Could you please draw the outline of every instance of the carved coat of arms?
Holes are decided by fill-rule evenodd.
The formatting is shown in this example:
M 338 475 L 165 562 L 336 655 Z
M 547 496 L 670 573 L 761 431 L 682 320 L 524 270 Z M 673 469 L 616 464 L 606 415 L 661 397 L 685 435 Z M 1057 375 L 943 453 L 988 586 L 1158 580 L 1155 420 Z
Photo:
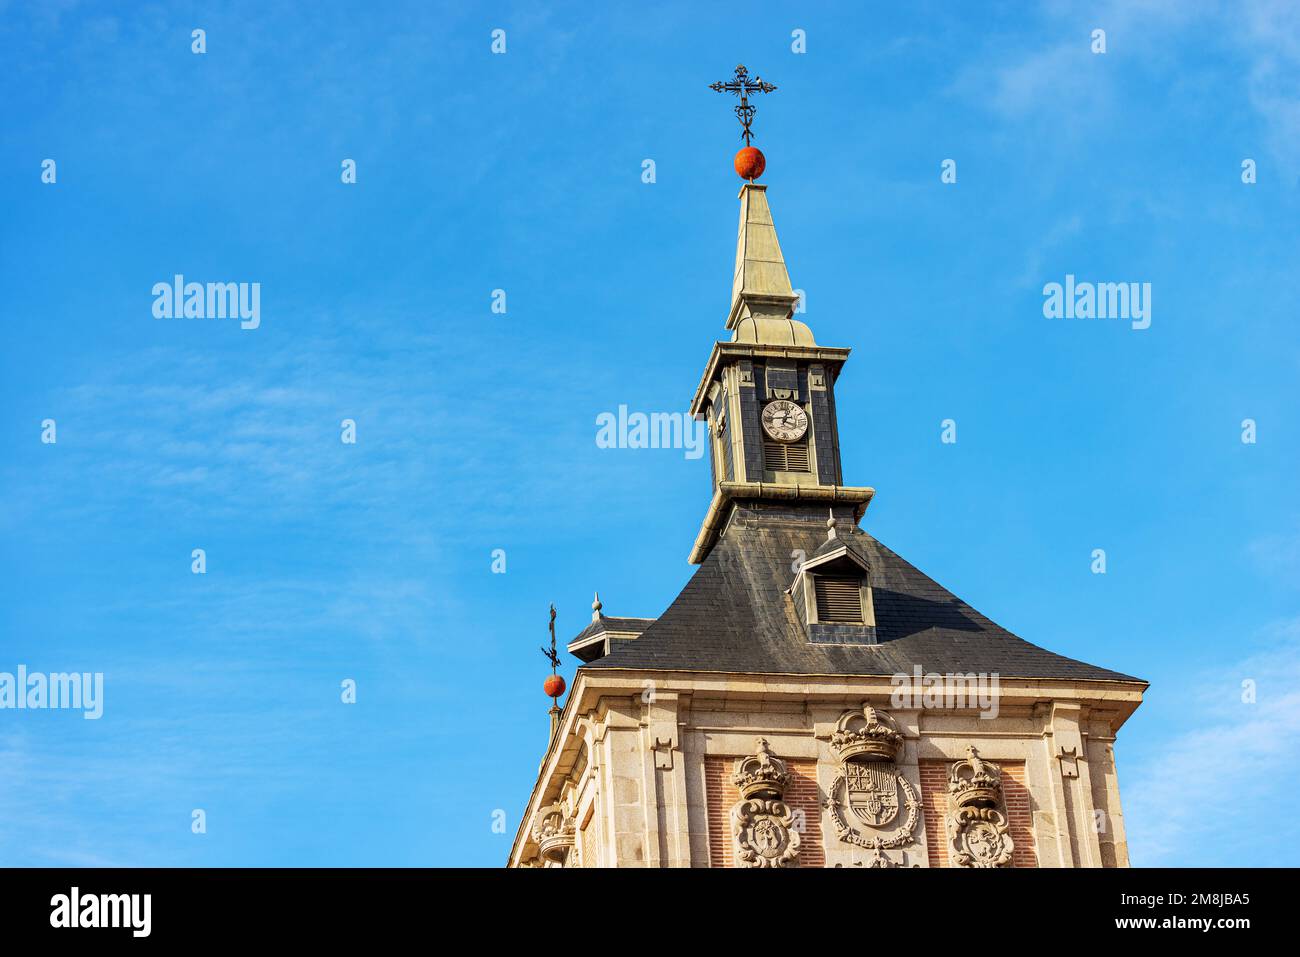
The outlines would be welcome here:
M 738 860 L 744 867 L 785 867 L 794 865 L 801 842 L 791 809 L 781 801 L 761 799 L 741 800 L 732 810 L 733 834 L 736 846 Z
M 920 817 L 920 804 L 914 787 L 898 770 L 896 762 L 903 744 L 903 736 L 892 716 L 865 704 L 862 709 L 844 713 L 829 741 L 840 760 L 840 769 L 829 789 L 826 805 L 839 840 L 876 851 L 871 867 L 898 866 L 882 850 L 911 846 Z M 905 818 L 899 822 L 900 810 L 906 810 Z
M 950 766 L 948 790 L 948 832 L 954 863 L 960 867 L 983 868 L 1006 867 L 1012 862 L 1014 843 L 1010 835 L 1002 786 L 1002 772 L 999 766 L 980 757 L 974 745 L 967 747 L 968 758 Z
M 740 792 L 741 800 L 734 805 L 731 812 L 732 833 L 737 861 L 741 866 L 762 868 L 795 866 L 801 839 L 793 810 L 783 801 L 784 793 L 792 778 L 786 763 L 773 755 L 765 739 L 758 738 L 755 755 L 737 759 L 732 780 Z

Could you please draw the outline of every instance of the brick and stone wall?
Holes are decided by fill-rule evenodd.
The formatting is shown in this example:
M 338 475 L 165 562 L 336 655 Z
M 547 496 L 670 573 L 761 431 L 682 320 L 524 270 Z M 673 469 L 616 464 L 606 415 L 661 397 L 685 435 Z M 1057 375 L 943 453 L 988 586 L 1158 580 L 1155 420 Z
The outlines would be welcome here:
M 797 867 L 864 867 L 871 862 L 871 851 L 835 835 L 826 803 L 842 765 L 831 740 L 863 681 L 839 685 L 802 680 L 787 687 L 773 678 L 674 678 L 678 685 L 658 688 L 652 702 L 643 702 L 637 680 L 600 676 L 626 695 L 606 695 L 568 719 L 592 740 L 589 762 L 583 763 L 581 746 L 553 750 L 541 776 L 549 783 L 534 797 L 515 863 L 536 867 L 541 861 L 533 832 L 549 807 L 562 805 L 577 838 L 569 866 L 736 867 L 730 813 L 740 798 L 732 779 L 736 758 L 753 756 L 759 736 L 792 774 L 785 798 L 802 827 Z M 1086 715 L 1077 700 L 1017 703 L 1012 699 L 994 720 L 971 714 L 900 708 L 891 713 L 906 739 L 895 766 L 920 801 L 921 820 L 916 823 L 913 841 L 885 853 L 895 866 L 953 866 L 945 827 L 947 775 L 953 763 L 964 760 L 971 744 L 1001 769 L 1015 867 L 1073 867 L 1128 866 L 1127 850 L 1113 753 L 1114 737 L 1109 711 Z M 895 835 L 904 825 L 901 813 L 882 834 Z M 1020 688 L 1005 682 L 1000 692 L 1005 700 Z M 1021 697 L 1041 697 L 1040 690 L 1031 686 Z M 890 701 L 882 690 L 864 700 Z
M 735 862 L 730 817 L 731 808 L 741 799 L 732 779 L 736 757 L 709 756 L 705 760 L 705 784 L 707 795 L 707 817 L 709 837 L 709 863 L 711 867 L 735 867 Z M 816 763 L 811 761 L 790 761 L 787 766 L 792 778 L 785 794 L 785 801 L 798 818 L 801 811 L 804 827 L 800 835 L 801 843 L 797 866 L 805 867 L 823 867 L 825 863 L 821 830 L 821 793 L 816 781 Z
M 1012 867 L 1038 867 L 1034 843 L 1031 798 L 1026 782 L 1025 764 L 1018 762 L 997 762 L 1002 771 L 1002 788 L 1007 811 L 1009 830 L 1014 845 Z M 947 785 L 950 762 L 922 761 L 919 766 L 929 867 L 950 867 L 949 848 L 945 824 L 947 809 Z

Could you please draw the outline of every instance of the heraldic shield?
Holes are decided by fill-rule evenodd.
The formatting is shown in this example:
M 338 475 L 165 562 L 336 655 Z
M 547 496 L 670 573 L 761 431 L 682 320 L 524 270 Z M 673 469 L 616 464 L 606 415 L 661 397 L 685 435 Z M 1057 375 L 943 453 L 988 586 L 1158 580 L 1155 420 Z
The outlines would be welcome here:
M 877 851 L 870 867 L 899 866 L 898 862 L 881 853 L 885 849 L 901 849 L 914 844 L 921 808 L 915 788 L 899 770 L 896 762 L 903 749 L 904 737 L 893 717 L 865 703 L 861 709 L 843 713 L 828 743 L 839 761 L 839 768 L 824 800 L 833 828 L 841 841 Z
M 791 809 L 780 800 L 754 799 L 740 801 L 732 810 L 733 835 L 736 843 L 738 861 L 741 866 L 767 868 L 793 866 L 800 847 L 800 838 Z
M 773 755 L 766 740 L 759 737 L 755 754 L 737 759 L 732 780 L 740 792 L 741 800 L 732 808 L 731 815 L 734 846 L 739 866 L 765 868 L 795 866 L 801 840 L 794 813 L 782 799 L 791 779 L 791 774 L 785 762 Z
M 893 821 L 900 807 L 898 777 L 892 764 L 884 765 L 877 763 L 851 763 L 844 766 L 847 802 L 850 810 L 860 820 L 872 828 L 881 828 Z

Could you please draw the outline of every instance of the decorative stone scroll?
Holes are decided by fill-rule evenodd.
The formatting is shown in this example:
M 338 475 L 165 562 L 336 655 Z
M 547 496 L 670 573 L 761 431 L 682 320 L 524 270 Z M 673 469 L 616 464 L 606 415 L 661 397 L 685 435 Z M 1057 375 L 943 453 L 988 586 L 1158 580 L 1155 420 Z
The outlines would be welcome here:
M 840 768 L 831 785 L 825 805 L 829 812 L 833 827 L 840 840 L 876 852 L 867 866 L 874 868 L 899 866 L 883 850 L 901 848 L 914 844 L 921 806 L 915 788 L 898 770 L 896 762 L 902 748 L 904 737 L 891 715 L 865 704 L 860 710 L 850 711 L 841 716 L 829 743 L 840 761 Z M 905 811 L 904 821 L 898 825 L 899 811 Z
M 539 854 L 543 861 L 563 866 L 574 845 L 576 834 L 573 820 L 567 816 L 563 804 L 556 803 L 547 806 L 538 811 L 537 820 L 532 829 L 532 836 L 539 849 Z
M 758 738 L 755 755 L 737 759 L 732 779 L 742 797 L 730 812 L 736 859 L 741 866 L 764 868 L 795 866 L 800 846 L 800 834 L 795 824 L 793 811 L 782 801 L 791 776 L 784 762 L 772 755 L 766 739 Z
M 1008 822 L 1001 782 L 1001 769 L 995 764 L 982 760 L 974 746 L 968 746 L 968 759 L 953 764 L 949 771 L 947 830 L 956 866 L 971 868 L 991 868 L 1007 866 L 1011 862 L 1014 844 L 1008 832 Z

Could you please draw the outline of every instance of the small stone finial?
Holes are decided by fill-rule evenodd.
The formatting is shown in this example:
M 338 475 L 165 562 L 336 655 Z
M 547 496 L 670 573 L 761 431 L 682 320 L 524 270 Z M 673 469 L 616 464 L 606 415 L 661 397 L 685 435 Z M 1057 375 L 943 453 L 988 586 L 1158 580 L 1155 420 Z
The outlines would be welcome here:
M 830 541 L 837 539 L 837 522 L 834 516 L 833 509 L 828 509 L 829 515 L 826 525 L 828 530 L 827 533 L 827 540 Z
M 599 620 L 603 606 L 599 598 L 598 592 L 594 592 L 594 600 L 592 604 L 592 620 L 594 621 Z

